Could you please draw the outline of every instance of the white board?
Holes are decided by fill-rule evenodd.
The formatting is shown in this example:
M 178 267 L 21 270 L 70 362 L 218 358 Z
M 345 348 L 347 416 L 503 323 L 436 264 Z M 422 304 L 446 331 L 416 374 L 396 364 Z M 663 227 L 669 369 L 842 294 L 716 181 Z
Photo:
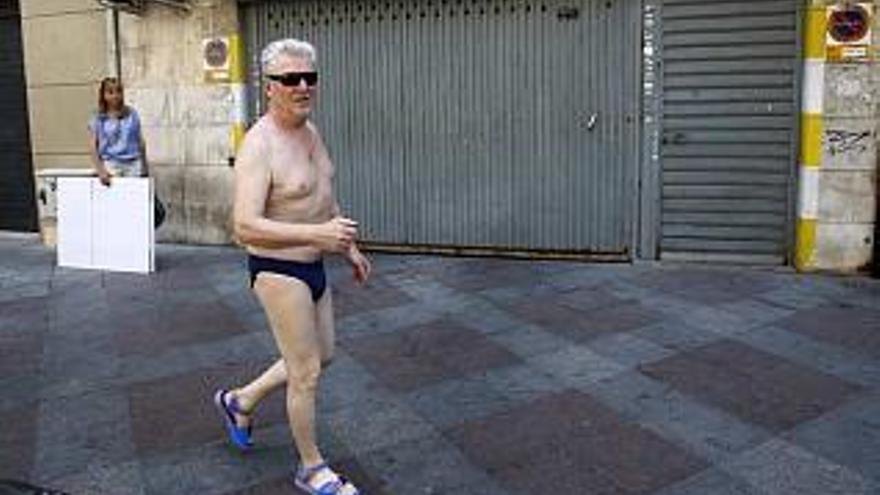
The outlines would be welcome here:
M 60 266 L 67 266 L 129 272 L 153 272 L 155 267 L 153 215 L 153 192 L 151 178 L 114 178 L 110 187 L 103 186 L 97 178 L 58 178 L 58 262 Z
M 64 266 L 84 268 L 91 268 L 93 256 L 92 249 L 92 222 L 91 179 L 83 178 L 59 177 L 57 183 L 57 257 L 59 266 Z

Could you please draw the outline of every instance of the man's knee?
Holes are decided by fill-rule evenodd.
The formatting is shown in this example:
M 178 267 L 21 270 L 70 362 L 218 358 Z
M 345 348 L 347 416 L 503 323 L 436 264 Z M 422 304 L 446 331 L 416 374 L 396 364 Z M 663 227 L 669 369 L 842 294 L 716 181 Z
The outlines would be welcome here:
M 314 391 L 317 387 L 323 365 L 319 359 L 308 359 L 288 367 L 288 386 L 291 391 L 295 393 L 308 392 Z

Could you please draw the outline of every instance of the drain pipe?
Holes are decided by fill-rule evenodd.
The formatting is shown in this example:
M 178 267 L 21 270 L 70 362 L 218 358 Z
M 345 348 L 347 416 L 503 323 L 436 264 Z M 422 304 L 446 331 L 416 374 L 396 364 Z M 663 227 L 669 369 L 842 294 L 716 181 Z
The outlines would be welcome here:
M 108 42 L 107 72 L 110 76 L 119 78 L 121 81 L 121 55 L 120 42 L 119 19 L 118 9 L 113 8 L 109 8 L 105 10 L 106 28 L 106 35 Z
M 230 84 L 233 101 L 232 122 L 229 138 L 229 146 L 230 150 L 228 161 L 230 167 L 234 167 L 236 154 L 244 138 L 246 130 L 248 110 L 246 88 L 247 69 L 243 39 L 240 33 L 236 32 L 229 37 L 230 46 L 229 50 L 230 64 Z

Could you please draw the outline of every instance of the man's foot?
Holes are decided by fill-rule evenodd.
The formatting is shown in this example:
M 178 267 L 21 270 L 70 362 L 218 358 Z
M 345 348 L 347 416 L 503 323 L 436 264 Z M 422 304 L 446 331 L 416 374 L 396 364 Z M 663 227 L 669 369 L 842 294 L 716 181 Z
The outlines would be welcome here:
M 253 445 L 251 436 L 252 432 L 252 422 L 249 412 L 243 410 L 240 406 L 235 396 L 230 392 L 223 389 L 218 389 L 214 395 L 214 402 L 220 415 L 224 422 L 225 429 L 230 440 L 235 446 L 241 450 L 249 450 Z
M 360 493 L 353 484 L 335 472 L 325 463 L 321 463 L 315 466 L 309 467 L 300 466 L 297 470 L 294 476 L 294 481 L 296 486 L 309 495 L 360 495 Z

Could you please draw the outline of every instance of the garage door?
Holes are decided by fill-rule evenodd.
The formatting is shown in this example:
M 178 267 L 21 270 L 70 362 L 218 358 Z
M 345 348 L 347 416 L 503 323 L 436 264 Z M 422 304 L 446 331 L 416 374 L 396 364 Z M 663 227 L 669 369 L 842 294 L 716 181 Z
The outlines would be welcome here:
M 249 2 L 243 8 L 253 75 L 259 75 L 255 57 L 268 41 L 285 36 L 311 40 L 318 48 L 323 76 L 316 117 L 337 163 L 340 201 L 362 223 L 368 241 L 412 246 L 471 247 L 498 250 L 560 251 L 628 258 L 632 256 L 639 156 L 640 3 L 628 0 L 400 2 L 358 1 L 303 1 Z M 252 78 L 255 110 L 260 108 L 258 80 Z

